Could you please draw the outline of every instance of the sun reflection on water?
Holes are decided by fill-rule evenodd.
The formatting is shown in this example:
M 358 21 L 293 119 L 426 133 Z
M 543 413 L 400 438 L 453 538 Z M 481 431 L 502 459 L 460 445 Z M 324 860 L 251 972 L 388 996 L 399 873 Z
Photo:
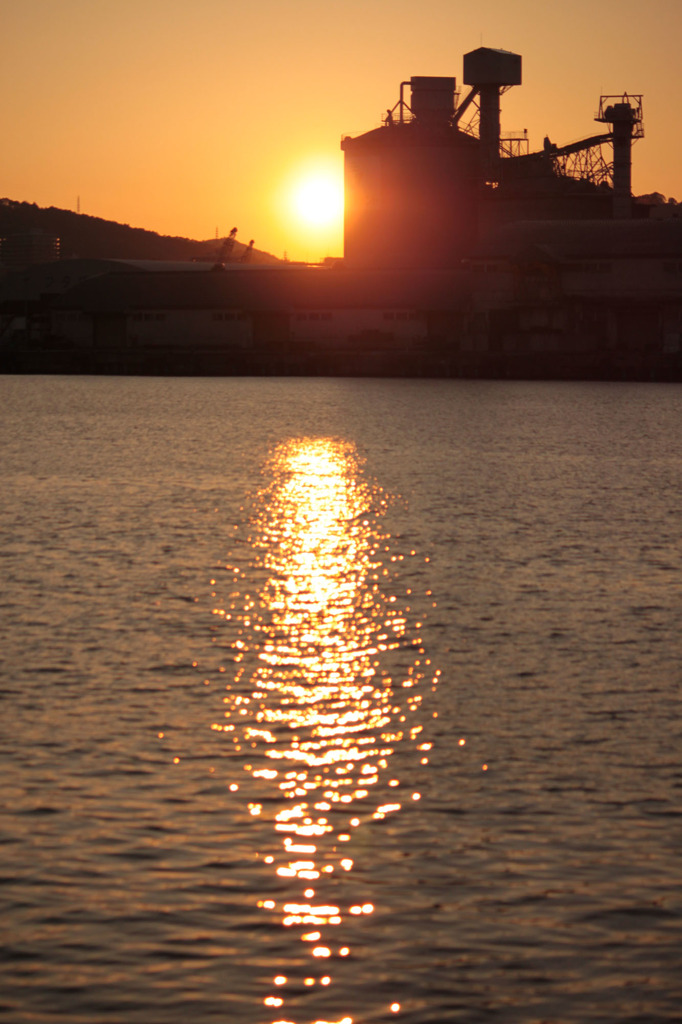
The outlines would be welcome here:
M 300 946 L 287 974 L 277 963 L 263 1005 L 277 1011 L 272 1024 L 290 1023 L 303 994 L 333 989 L 336 964 L 353 955 L 342 924 L 374 914 L 374 902 L 354 900 L 341 881 L 354 869 L 353 839 L 365 824 L 383 820 L 420 796 L 416 792 L 400 798 L 400 781 L 388 771 L 398 746 L 412 744 L 425 765 L 421 703 L 425 692 L 436 680 L 421 645 L 417 622 L 409 626 L 409 606 L 393 592 L 396 572 L 387 536 L 379 528 L 387 497 L 366 481 L 354 446 L 331 439 L 302 439 L 283 444 L 272 453 L 252 517 L 248 578 L 255 581 L 253 594 L 244 592 L 245 574 L 233 565 L 234 586 L 225 606 L 213 609 L 229 627 L 235 672 L 224 699 L 224 720 L 212 725 L 231 740 L 249 779 L 241 782 L 250 815 L 271 827 L 274 841 L 262 858 L 276 883 L 257 905 Z M 350 1016 L 316 1019 L 313 1024 L 353 1024 Z M 319 1008 L 343 1005 L 342 994 Z

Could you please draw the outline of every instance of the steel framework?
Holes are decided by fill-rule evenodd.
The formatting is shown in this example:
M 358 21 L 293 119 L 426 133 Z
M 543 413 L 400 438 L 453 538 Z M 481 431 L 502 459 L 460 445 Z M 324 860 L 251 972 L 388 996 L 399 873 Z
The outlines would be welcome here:
M 560 177 L 583 181 L 588 181 L 595 185 L 607 184 L 613 186 L 613 164 L 612 153 L 606 158 L 601 147 L 612 140 L 611 133 L 586 139 L 563 147 L 549 148 L 545 150 L 550 160 L 555 174 Z
M 529 155 L 529 141 L 526 129 L 522 132 L 510 132 L 501 134 L 500 143 L 500 157 L 505 158 L 525 156 Z

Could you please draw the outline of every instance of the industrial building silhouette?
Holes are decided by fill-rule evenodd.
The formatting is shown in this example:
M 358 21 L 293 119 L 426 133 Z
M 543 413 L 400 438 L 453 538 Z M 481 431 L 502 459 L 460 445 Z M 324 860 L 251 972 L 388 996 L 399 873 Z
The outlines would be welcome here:
M 68 261 L 7 276 L 1 296 L 0 358 L 5 369 L 60 368 L 75 372 L 304 373 L 642 379 L 682 379 L 682 222 L 675 204 L 653 206 L 632 200 L 631 181 L 632 145 L 643 133 L 642 96 L 625 94 L 599 98 L 598 133 L 564 146 L 547 139 L 533 152 L 526 132 L 501 132 L 501 96 L 522 81 L 522 57 L 482 46 L 464 56 L 461 92 L 454 77 L 415 76 L 399 84 L 398 97 L 373 130 L 341 140 L 345 166 L 344 257 L 312 268 L 298 265 L 179 264 L 85 261 L 67 275 Z

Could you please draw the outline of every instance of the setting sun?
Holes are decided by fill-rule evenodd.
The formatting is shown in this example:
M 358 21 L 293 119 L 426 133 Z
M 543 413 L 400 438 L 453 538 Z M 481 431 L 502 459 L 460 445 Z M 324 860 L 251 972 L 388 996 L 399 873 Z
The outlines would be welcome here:
M 329 173 L 310 173 L 296 184 L 293 191 L 293 206 L 298 218 L 310 226 L 326 227 L 339 223 L 343 212 L 343 188 L 341 183 Z
M 317 260 L 329 255 L 341 255 L 343 243 L 344 196 L 343 162 L 340 150 L 332 159 L 315 155 L 289 167 L 282 176 L 278 190 L 274 196 L 275 204 L 273 211 L 298 258 Z

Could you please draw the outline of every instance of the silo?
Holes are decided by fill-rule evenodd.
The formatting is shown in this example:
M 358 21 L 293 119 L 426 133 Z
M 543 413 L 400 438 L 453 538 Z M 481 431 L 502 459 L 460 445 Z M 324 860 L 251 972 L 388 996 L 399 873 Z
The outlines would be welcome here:
M 472 244 L 476 225 L 476 176 L 478 141 L 453 126 L 455 78 L 416 76 L 409 81 L 411 92 L 409 104 L 400 101 L 387 116 L 382 126 L 357 137 L 347 137 L 342 142 L 345 160 L 345 196 L 344 255 L 348 265 L 357 267 L 446 268 L 455 265 Z

